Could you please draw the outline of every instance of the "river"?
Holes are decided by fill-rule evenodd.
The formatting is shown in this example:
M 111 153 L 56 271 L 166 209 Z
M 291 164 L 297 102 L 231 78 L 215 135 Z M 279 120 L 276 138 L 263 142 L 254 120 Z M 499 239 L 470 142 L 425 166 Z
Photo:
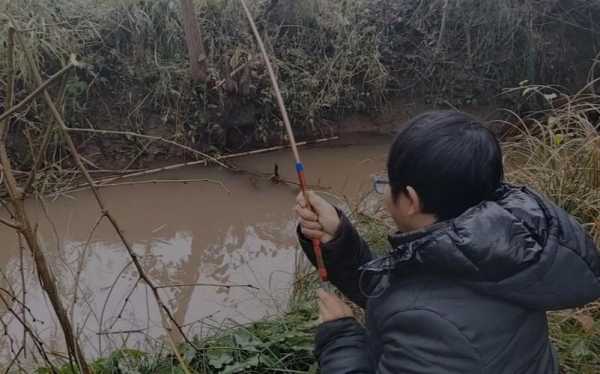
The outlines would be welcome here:
M 189 334 L 207 334 L 222 326 L 253 321 L 284 312 L 289 298 L 298 248 L 295 231 L 297 221 L 292 211 L 298 188 L 294 185 L 284 183 L 274 184 L 268 179 L 245 173 L 234 173 L 219 168 L 198 166 L 178 169 L 134 180 L 195 180 L 187 183 L 134 184 L 101 189 L 109 209 L 121 224 L 148 275 L 159 285 L 161 294 L 176 318 Z M 28 201 L 28 211 L 39 225 L 40 236 L 64 301 L 72 315 L 82 345 L 88 356 L 99 357 L 121 347 L 145 349 L 163 334 L 157 307 L 148 289 L 140 283 L 123 246 L 108 222 L 104 220 L 93 230 L 100 212 L 90 191 L 83 191 L 44 201 L 45 209 L 39 201 Z M 390 136 L 354 136 L 347 139 L 301 149 L 309 184 L 317 185 L 331 195 L 357 200 L 371 189 L 371 176 L 384 170 Z M 63 338 L 48 300 L 41 291 L 29 251 L 25 249 L 23 258 L 27 305 L 32 310 L 26 317 L 43 341 L 56 352 L 64 352 Z M 21 294 L 20 250 L 15 233 L 1 225 L 0 234 L 4 249 L 0 252 L 1 285 Z M 268 175 L 277 163 L 281 178 L 295 182 L 294 164 L 289 149 L 232 160 L 238 168 Z M 11 349 L 19 349 L 20 326 L 4 306 L 0 306 L 0 314 L 13 340 L 0 336 L 1 362 L 11 358 Z M 251 285 L 257 288 L 204 286 L 197 284 Z M 13 309 L 20 312 L 20 306 L 12 304 Z M 78 300 L 73 305 L 75 292 Z

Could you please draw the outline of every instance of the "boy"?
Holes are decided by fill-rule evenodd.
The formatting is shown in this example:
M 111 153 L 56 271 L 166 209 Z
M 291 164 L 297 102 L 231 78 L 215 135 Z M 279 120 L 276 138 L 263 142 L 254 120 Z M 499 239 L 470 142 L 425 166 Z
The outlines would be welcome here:
M 302 247 L 311 261 L 316 263 L 310 239 L 320 239 L 323 244 L 323 255 L 332 283 L 353 302 L 366 309 L 367 320 L 365 329 L 353 318 L 351 310 L 338 297 L 319 290 L 321 323 L 316 336 L 316 351 L 323 374 L 359 373 L 494 373 L 554 374 L 559 372 L 557 356 L 549 341 L 546 311 L 580 306 L 600 297 L 600 257 L 593 241 L 570 215 L 530 189 L 505 184 L 500 145 L 492 133 L 468 115 L 458 112 L 431 112 L 414 118 L 396 138 L 389 153 L 387 168 L 389 180 L 376 180 L 376 190 L 385 189 L 387 207 L 399 230 L 390 240 L 393 249 L 388 256 L 374 259 L 368 247 L 343 213 L 312 192 L 309 196 L 316 215 L 308 209 L 302 196 L 298 196 L 297 213 L 300 218 L 299 234 Z

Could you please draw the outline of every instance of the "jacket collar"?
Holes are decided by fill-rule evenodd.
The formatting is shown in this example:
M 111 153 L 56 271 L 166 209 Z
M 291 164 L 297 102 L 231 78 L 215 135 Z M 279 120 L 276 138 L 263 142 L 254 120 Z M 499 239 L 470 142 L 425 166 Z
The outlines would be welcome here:
M 407 270 L 423 269 L 457 276 L 464 279 L 499 280 L 516 273 L 536 260 L 543 248 L 546 217 L 538 202 L 527 189 L 505 185 L 499 190 L 496 201 L 486 201 L 470 209 L 455 219 L 439 223 L 424 229 L 409 233 L 398 233 L 388 236 L 392 248 L 388 255 L 370 261 L 361 267 L 363 271 L 379 273 L 400 269 Z
M 390 271 L 399 267 L 405 264 L 413 263 L 419 248 L 425 244 L 431 241 L 432 236 L 437 232 L 446 229 L 450 223 L 447 222 L 441 222 L 428 227 L 424 229 L 412 232 L 406 233 L 397 232 L 388 236 L 388 240 L 392 248 L 389 254 L 375 259 L 361 266 L 360 270 L 372 272 L 379 272 Z

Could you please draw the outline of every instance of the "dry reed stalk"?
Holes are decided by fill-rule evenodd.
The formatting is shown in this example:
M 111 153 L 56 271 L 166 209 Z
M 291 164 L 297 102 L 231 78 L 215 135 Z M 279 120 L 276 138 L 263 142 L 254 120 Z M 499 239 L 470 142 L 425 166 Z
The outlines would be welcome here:
M 167 166 L 153 169 L 140 171 L 119 176 L 106 178 L 96 181 L 97 186 L 99 186 L 117 181 L 122 179 L 145 176 L 162 172 L 190 166 L 207 165 L 207 160 L 200 160 L 198 161 L 186 162 Z M 276 146 L 268 148 L 222 156 L 214 157 L 218 160 L 221 161 L 248 156 L 261 154 L 289 148 L 289 145 L 284 145 L 282 146 Z M 309 145 L 318 144 L 340 139 L 336 135 L 335 137 L 325 138 L 312 141 L 307 141 L 296 143 L 298 147 Z M 80 188 L 85 185 L 78 185 L 73 188 Z
M 96 185 L 96 188 L 100 188 L 117 187 L 138 185 L 155 184 L 172 184 L 179 183 L 183 184 L 196 183 L 206 183 L 215 184 L 219 186 L 226 192 L 231 195 L 231 191 L 226 187 L 224 183 L 216 180 L 206 179 L 157 179 L 155 180 L 134 181 L 128 182 L 112 183 L 108 183 L 100 185 Z M 75 189 L 71 189 L 67 191 L 63 191 L 62 193 L 73 193 L 88 190 L 89 186 L 79 188 Z
M 189 284 L 177 284 L 163 285 L 156 287 L 160 289 L 167 288 L 174 288 L 197 287 L 220 287 L 229 289 L 234 288 L 248 288 L 252 289 L 259 290 L 259 288 L 250 284 L 224 284 L 202 283 L 193 283 Z

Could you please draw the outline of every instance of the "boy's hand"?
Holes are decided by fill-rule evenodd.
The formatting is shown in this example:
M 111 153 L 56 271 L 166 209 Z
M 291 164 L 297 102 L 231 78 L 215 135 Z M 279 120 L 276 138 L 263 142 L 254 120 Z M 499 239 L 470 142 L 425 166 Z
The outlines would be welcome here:
M 312 240 L 317 239 L 324 243 L 331 241 L 335 235 L 340 225 L 340 219 L 336 210 L 331 204 L 310 190 L 307 194 L 311 204 L 316 213 L 313 213 L 307 205 L 302 192 L 297 196 L 297 203 L 294 209 L 300 220 L 301 231 L 308 239 Z
M 349 306 L 345 302 L 335 295 L 328 293 L 321 289 L 317 290 L 319 298 L 320 322 L 323 323 L 340 319 L 348 317 L 353 317 L 353 313 Z

